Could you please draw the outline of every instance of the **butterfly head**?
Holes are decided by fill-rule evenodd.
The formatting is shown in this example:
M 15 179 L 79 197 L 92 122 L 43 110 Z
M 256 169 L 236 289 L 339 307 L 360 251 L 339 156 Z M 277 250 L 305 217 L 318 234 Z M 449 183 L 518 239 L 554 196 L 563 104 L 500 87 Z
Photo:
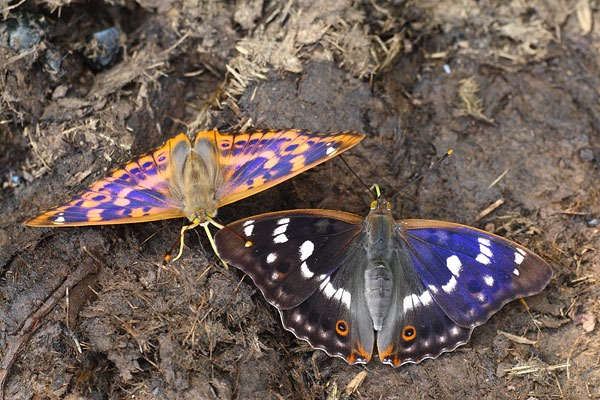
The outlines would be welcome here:
M 216 207 L 213 209 L 198 209 L 195 211 L 189 210 L 184 210 L 186 216 L 192 224 L 197 225 L 201 225 L 206 222 L 213 220 L 217 213 L 217 209 Z
M 370 208 L 371 212 L 376 212 L 378 211 L 382 213 L 391 213 L 391 206 L 390 202 L 385 199 L 381 197 L 378 197 L 378 199 L 371 202 Z

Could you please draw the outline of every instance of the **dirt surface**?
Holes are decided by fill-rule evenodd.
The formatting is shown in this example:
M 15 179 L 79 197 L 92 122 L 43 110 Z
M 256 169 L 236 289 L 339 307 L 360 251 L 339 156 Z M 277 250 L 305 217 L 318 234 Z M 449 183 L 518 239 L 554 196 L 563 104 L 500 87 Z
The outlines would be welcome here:
M 20 2 L 0 0 L 0 341 L 4 399 L 235 398 L 338 399 L 343 398 L 600 399 L 600 334 L 596 323 L 600 313 L 600 100 L 599 85 L 600 11 L 587 1 L 435 1 L 357 2 L 240 0 L 236 2 L 129 0 L 78 2 L 55 0 Z M 282 328 L 276 311 L 238 270 L 221 267 L 201 232 L 188 234 L 182 259 L 164 266 L 161 259 L 178 236 L 183 220 L 126 225 L 62 229 L 25 228 L 22 221 L 70 197 L 116 167 L 183 131 L 192 137 L 199 129 L 237 130 L 251 128 L 304 128 L 316 131 L 359 130 L 367 139 L 343 156 L 367 184 L 377 182 L 389 196 L 401 190 L 392 203 L 396 218 L 428 218 L 464 223 L 505 236 L 529 247 L 549 262 L 555 275 L 543 293 L 527 300 L 529 312 L 517 301 L 509 304 L 473 333 L 470 343 L 436 359 L 394 369 L 375 360 L 356 367 L 311 348 Z M 300 208 L 329 208 L 367 215 L 370 197 L 339 160 L 333 160 L 274 188 L 219 210 L 220 221 L 229 222 L 262 212 Z M 418 183 L 403 187 L 450 148 L 454 155 Z M 498 207 L 481 215 L 493 203 Z

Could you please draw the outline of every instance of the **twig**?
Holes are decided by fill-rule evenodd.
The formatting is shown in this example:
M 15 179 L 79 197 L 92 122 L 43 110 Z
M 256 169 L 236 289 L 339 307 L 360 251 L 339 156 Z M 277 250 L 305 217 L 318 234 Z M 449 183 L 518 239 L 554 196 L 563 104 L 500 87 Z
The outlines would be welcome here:
M 479 213 L 475 219 L 475 221 L 478 221 L 482 219 L 504 204 L 505 201 L 504 198 L 497 199 L 494 203 L 487 207 Z

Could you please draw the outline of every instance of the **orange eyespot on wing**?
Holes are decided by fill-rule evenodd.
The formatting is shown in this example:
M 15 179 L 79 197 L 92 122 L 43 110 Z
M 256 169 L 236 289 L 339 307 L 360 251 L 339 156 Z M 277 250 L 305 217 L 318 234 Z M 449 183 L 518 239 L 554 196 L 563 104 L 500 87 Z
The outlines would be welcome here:
M 365 135 L 352 131 L 333 133 L 315 133 L 297 130 L 273 130 L 229 135 L 224 135 L 214 131 L 208 132 L 201 132 L 196 139 L 196 144 L 200 140 L 214 140 L 219 152 L 223 178 L 223 185 L 218 191 L 221 206 L 231 203 L 269 188 L 325 161 L 351 148 L 363 139 Z
M 409 326 L 405 326 L 402 330 L 402 338 L 407 342 L 412 341 L 416 336 L 416 332 L 415 328 L 411 325 L 407 325 Z
M 127 164 L 121 168 L 114 171 L 107 177 L 95 183 L 69 201 L 53 208 L 26 222 L 29 226 L 72 226 L 110 224 L 142 222 L 174 218 L 183 216 L 180 202 L 172 197 L 168 180 L 174 171 L 171 160 L 171 149 L 180 143 L 190 148 L 191 144 L 185 135 L 181 134 L 170 140 L 162 147 Z
M 343 320 L 338 320 L 336 324 L 336 331 L 339 335 L 344 336 L 345 336 L 348 334 L 349 330 L 347 322 Z

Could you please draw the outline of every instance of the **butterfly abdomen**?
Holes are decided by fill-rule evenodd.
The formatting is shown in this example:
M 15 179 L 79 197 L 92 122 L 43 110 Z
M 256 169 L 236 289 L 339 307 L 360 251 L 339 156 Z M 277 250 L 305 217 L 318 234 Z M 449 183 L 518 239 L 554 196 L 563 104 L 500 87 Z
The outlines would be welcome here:
M 384 320 L 389 310 L 392 297 L 393 276 L 389 267 L 379 262 L 369 264 L 364 274 L 365 282 L 365 296 L 370 315 L 373 323 L 373 328 L 378 331 L 381 329 Z

